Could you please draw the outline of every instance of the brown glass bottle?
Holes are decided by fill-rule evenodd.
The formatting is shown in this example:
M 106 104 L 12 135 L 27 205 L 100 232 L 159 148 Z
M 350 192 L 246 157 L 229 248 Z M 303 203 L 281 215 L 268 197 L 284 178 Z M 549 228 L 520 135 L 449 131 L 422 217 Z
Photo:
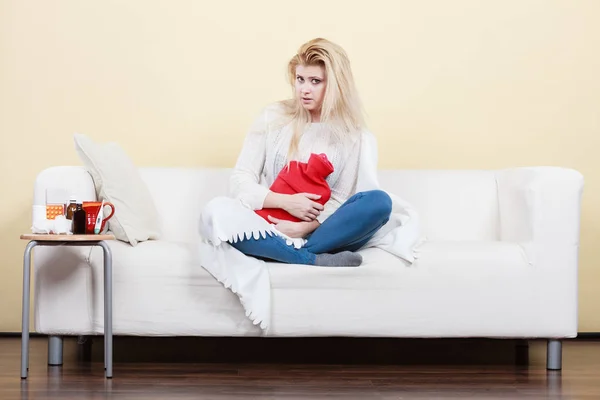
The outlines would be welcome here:
M 73 212 L 72 227 L 72 234 L 85 234 L 86 228 L 86 213 L 83 208 L 81 203 L 77 203 L 75 211 Z
M 69 205 L 67 206 L 66 213 L 66 219 L 71 220 L 73 219 L 73 214 L 77 207 L 76 200 L 77 199 L 71 199 Z

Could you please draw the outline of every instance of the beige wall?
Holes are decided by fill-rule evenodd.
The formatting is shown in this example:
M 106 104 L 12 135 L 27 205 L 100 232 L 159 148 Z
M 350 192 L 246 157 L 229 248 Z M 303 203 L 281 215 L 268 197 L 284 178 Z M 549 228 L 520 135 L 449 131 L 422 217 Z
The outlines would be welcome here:
M 523 165 L 559 165 L 578 169 L 585 175 L 580 274 L 580 331 L 600 331 L 600 168 L 600 0 L 425 1 L 385 1 L 349 2 L 344 0 L 290 2 L 274 0 L 212 2 L 204 1 L 44 1 L 0 0 L 0 131 L 2 135 L 0 175 L 2 191 L 0 214 L 0 331 L 20 331 L 21 269 L 23 245 L 18 236 L 29 229 L 33 181 L 38 171 L 50 165 L 79 164 L 72 145 L 72 132 L 79 131 L 101 141 L 118 140 L 138 165 L 195 166 L 232 166 L 248 124 L 262 106 L 288 94 L 284 73 L 286 61 L 303 41 L 320 35 L 338 42 L 348 50 L 369 116 L 370 126 L 380 139 L 380 167 L 415 168 L 498 168 Z

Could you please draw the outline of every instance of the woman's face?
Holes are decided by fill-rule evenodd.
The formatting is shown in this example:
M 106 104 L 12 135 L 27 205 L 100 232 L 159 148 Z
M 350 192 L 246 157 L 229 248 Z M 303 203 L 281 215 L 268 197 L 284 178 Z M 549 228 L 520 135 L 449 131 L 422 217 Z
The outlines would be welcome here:
M 308 66 L 298 65 L 296 69 L 296 79 L 295 86 L 298 99 L 304 108 L 310 112 L 314 122 L 319 122 L 321 109 L 325 92 L 326 82 L 325 70 L 323 66 Z

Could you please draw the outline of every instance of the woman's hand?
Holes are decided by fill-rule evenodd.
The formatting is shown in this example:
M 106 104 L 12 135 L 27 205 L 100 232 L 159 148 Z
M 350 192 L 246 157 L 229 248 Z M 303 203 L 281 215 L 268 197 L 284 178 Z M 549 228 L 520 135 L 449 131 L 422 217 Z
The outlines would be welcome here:
M 282 208 L 292 215 L 304 221 L 310 222 L 316 219 L 324 208 L 322 205 L 312 200 L 317 200 L 322 196 L 308 193 L 298 193 L 293 195 L 287 195 L 283 202 Z
M 292 238 L 302 238 L 306 237 L 310 233 L 311 233 L 320 225 L 318 221 L 304 222 L 295 222 L 283 220 L 278 219 L 269 215 L 268 218 L 271 223 L 275 224 L 277 230 L 282 233 Z

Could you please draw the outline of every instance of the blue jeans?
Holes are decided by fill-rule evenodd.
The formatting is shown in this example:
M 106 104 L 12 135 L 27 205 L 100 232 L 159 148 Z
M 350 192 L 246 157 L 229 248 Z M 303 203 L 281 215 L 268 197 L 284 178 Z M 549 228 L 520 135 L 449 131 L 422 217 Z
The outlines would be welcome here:
M 275 235 L 264 238 L 243 240 L 230 244 L 244 254 L 258 258 L 286 263 L 315 265 L 316 254 L 327 253 L 337 253 L 343 251 L 356 251 L 368 242 L 371 238 L 389 219 L 392 207 L 392 201 L 386 193 L 380 190 L 373 190 L 357 193 L 351 197 L 308 237 L 304 247 L 297 249 L 286 244 L 285 239 Z

